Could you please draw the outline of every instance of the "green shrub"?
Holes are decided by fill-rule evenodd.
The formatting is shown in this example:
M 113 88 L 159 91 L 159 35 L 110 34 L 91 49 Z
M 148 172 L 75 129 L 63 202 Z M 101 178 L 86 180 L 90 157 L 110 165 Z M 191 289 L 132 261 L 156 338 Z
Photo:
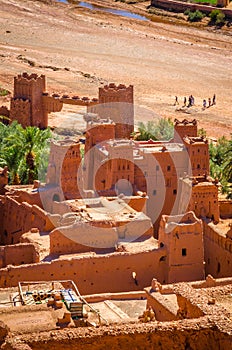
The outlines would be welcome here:
M 209 16 L 211 20 L 211 24 L 212 23 L 218 26 L 223 25 L 225 22 L 225 17 L 224 13 L 219 10 L 220 9 L 216 9 L 212 11 L 211 12 Z
M 197 10 L 195 12 L 191 12 L 191 10 L 188 15 L 188 21 L 193 22 L 201 21 L 203 19 L 204 15 L 201 11 Z
M 9 91 L 0 87 L 0 95 L 1 97 L 6 96 L 10 93 Z

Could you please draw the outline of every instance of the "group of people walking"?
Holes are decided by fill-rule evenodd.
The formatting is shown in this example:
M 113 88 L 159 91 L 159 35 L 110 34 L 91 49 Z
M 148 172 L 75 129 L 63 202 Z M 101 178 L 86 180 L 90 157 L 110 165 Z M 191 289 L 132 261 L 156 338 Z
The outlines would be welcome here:
M 203 109 L 208 108 L 211 106 L 216 104 L 216 95 L 214 94 L 212 98 L 208 98 L 208 105 L 206 99 L 203 99 Z M 193 95 L 190 95 L 188 99 L 188 103 L 187 104 L 187 99 L 185 96 L 183 102 L 183 107 L 188 107 L 194 106 L 195 102 Z M 179 103 L 178 96 L 175 96 L 175 101 L 174 106 L 179 105 Z

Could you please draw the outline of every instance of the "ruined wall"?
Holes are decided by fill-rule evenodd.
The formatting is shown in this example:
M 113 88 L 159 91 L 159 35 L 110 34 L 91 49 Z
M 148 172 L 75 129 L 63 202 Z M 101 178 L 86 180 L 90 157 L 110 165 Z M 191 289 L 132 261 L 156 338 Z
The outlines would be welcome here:
M 9 265 L 16 265 L 29 264 L 33 263 L 38 262 L 38 256 L 36 248 L 34 244 L 30 243 L 19 243 L 21 244 L 9 245 L 2 247 L 0 247 L 1 255 L 0 260 L 0 264 L 1 268 L 6 266 Z
M 25 202 L 19 203 L 16 199 L 18 198 L 13 198 L 6 196 L 3 201 L 3 216 L 2 225 L 0 228 L 0 241 L 2 245 L 18 244 L 22 234 L 29 231 L 32 227 L 36 227 L 42 231 L 51 226 L 49 217 L 45 211 L 35 205 L 31 205 Z
M 71 329 L 65 329 L 62 331 L 53 331 L 27 335 L 18 335 L 17 339 L 8 337 L 6 343 L 5 350 L 39 350 L 43 349 L 50 350 L 62 350 L 67 347 L 70 350 L 100 350 L 107 349 L 118 350 L 139 349 L 143 350 L 148 349 L 155 350 L 168 350 L 172 349 L 185 350 L 189 349 L 194 350 L 203 350 L 214 349 L 227 350 L 231 348 L 231 342 L 230 327 L 226 331 L 225 326 L 222 328 L 220 323 L 212 322 L 206 318 L 201 321 L 193 322 L 189 321 L 185 322 L 179 321 L 175 321 L 163 323 L 159 322 L 128 324 L 96 328 L 92 327 Z
M 232 201 L 230 200 L 219 200 L 219 205 L 220 217 L 223 218 L 232 218 Z
M 232 269 L 232 240 L 223 236 L 218 229 L 217 226 L 212 223 L 208 224 L 203 221 L 204 231 L 204 245 L 205 263 L 205 267 L 206 275 L 209 274 L 216 278 L 223 277 L 230 277 Z
M 134 290 L 140 290 L 146 286 L 150 285 L 151 280 L 154 276 L 159 280 L 163 279 L 162 273 L 159 269 L 159 260 L 161 256 L 161 250 L 158 249 L 153 251 L 134 254 L 126 253 L 115 253 L 103 256 L 92 253 L 78 257 L 74 256 L 70 259 L 55 260 L 50 262 L 39 263 L 34 265 L 21 266 L 17 267 L 10 267 L 0 270 L 0 287 L 16 286 L 18 281 L 51 280 L 71 279 L 76 283 L 79 289 L 82 294 L 87 294 L 109 292 L 118 292 Z M 132 276 L 132 272 L 136 272 L 137 276 L 138 285 L 136 285 Z

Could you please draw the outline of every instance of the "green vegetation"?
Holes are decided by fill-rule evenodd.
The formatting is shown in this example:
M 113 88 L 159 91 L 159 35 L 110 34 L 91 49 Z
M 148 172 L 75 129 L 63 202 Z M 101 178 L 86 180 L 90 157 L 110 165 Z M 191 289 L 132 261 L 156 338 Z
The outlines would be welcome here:
M 151 139 L 156 140 L 168 140 L 172 138 L 173 138 L 174 130 L 173 124 L 170 118 L 166 119 L 167 118 L 161 118 L 156 122 L 152 121 L 148 121 L 147 124 L 143 123 L 144 122 L 139 122 L 138 127 L 139 135 L 135 138 L 138 140 L 147 140 Z
M 216 9 L 212 11 L 211 12 L 209 15 L 210 19 L 210 23 L 213 24 L 218 25 L 216 26 L 221 26 L 225 24 L 225 16 L 223 12 L 218 9 Z
M 186 15 L 188 15 L 188 21 L 193 22 L 197 22 L 202 20 L 205 16 L 201 11 L 197 10 L 193 12 L 189 11 L 191 10 L 187 10 L 183 13 Z
M 6 96 L 11 93 L 9 91 L 5 89 L 0 87 L 0 95 L 1 97 Z
M 230 140 L 228 140 L 224 137 L 220 138 L 216 144 L 211 143 L 209 144 L 210 160 L 210 170 L 211 174 L 214 178 L 218 178 L 222 186 L 222 193 L 227 194 L 227 198 L 232 199 L 232 135 Z
M 193 0 L 190 2 L 196 3 L 208 5 L 215 5 L 217 4 L 217 0 Z
M 8 166 L 9 172 L 9 183 L 12 184 L 31 184 L 34 180 L 38 178 L 38 171 L 43 169 L 42 173 L 45 173 L 45 168 L 47 170 L 49 149 L 47 141 L 51 137 L 51 133 L 50 129 L 41 130 L 36 127 L 28 127 L 24 129 L 21 125 L 15 122 L 7 126 L 0 122 L 0 167 Z

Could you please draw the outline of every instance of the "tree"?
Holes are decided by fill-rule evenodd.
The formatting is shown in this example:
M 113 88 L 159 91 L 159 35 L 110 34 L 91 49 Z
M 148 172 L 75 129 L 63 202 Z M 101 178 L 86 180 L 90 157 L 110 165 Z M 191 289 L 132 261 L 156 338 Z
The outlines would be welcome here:
M 0 161 L 0 166 L 8 166 L 10 174 L 10 184 L 27 183 L 31 184 L 38 176 L 38 168 L 41 159 L 44 164 L 44 160 L 43 153 L 47 154 L 46 145 L 47 147 L 47 141 L 51 136 L 50 129 L 41 130 L 36 127 L 28 127 L 24 129 L 21 125 L 14 121 L 11 125 L 7 126 L 1 123 L 0 124 L 0 152 L 1 156 Z
M 166 119 L 167 118 L 161 118 L 156 122 L 152 121 L 148 121 L 147 124 L 143 123 L 144 122 L 139 122 L 138 127 L 139 135 L 137 136 L 137 140 L 147 140 L 151 139 L 156 140 L 169 140 L 173 137 L 174 129 L 173 124 L 170 118 Z

